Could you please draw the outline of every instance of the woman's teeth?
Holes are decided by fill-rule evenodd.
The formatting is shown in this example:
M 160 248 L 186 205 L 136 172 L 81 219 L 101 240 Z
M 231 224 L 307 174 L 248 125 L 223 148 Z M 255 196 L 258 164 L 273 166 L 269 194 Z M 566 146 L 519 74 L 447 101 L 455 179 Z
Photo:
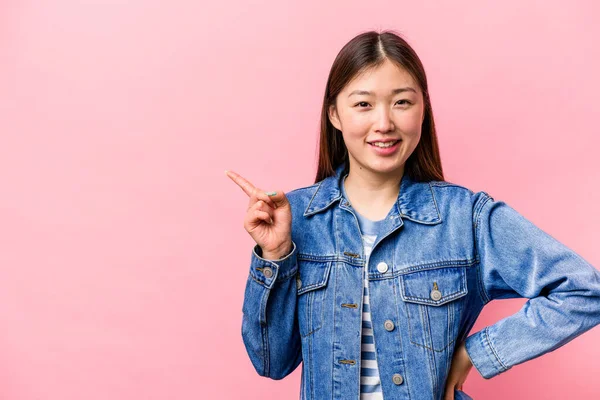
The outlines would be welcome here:
M 371 143 L 372 145 L 383 148 L 391 147 L 397 143 L 399 141 L 395 141 L 391 142 L 386 142 L 388 143 L 379 142 Z

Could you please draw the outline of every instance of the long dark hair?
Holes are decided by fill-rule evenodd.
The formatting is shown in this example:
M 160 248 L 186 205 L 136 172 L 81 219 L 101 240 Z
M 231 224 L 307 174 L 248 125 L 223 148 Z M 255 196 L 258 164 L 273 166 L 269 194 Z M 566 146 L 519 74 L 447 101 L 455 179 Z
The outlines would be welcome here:
M 347 163 L 345 173 L 349 170 L 349 161 L 346 147 L 341 134 L 331 123 L 328 116 L 328 110 L 330 106 L 335 104 L 336 98 L 345 86 L 349 82 L 359 73 L 367 69 L 381 65 L 387 59 L 406 69 L 416 81 L 423 93 L 424 105 L 424 119 L 422 124 L 421 137 L 419 142 L 412 154 L 407 159 L 404 171 L 412 180 L 419 181 L 444 180 L 434 121 L 425 72 L 422 64 L 416 53 L 408 43 L 396 33 L 390 30 L 386 30 L 380 33 L 373 31 L 362 33 L 353 38 L 340 50 L 331 67 L 325 91 L 321 116 L 318 166 L 315 183 L 335 174 L 335 168 L 343 162 Z

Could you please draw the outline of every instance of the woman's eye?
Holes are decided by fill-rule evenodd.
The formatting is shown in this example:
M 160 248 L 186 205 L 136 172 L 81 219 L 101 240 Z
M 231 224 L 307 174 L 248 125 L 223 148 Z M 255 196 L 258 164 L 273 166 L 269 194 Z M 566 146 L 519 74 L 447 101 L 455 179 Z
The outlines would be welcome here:
M 369 105 L 369 103 L 367 102 L 360 102 L 354 105 L 356 106 L 354 107 L 359 106 L 359 108 L 363 108 Z M 399 103 L 402 105 L 407 105 L 411 104 L 409 100 L 404 99 L 398 101 L 397 104 Z

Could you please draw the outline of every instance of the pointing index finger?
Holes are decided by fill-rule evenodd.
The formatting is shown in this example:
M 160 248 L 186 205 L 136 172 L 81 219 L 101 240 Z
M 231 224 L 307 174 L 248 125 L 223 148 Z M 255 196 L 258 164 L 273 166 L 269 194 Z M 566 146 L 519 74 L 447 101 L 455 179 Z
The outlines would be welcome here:
M 255 189 L 254 185 L 253 185 L 247 180 L 240 175 L 230 170 L 226 170 L 228 171 L 225 171 L 226 175 L 231 179 L 250 197 Z

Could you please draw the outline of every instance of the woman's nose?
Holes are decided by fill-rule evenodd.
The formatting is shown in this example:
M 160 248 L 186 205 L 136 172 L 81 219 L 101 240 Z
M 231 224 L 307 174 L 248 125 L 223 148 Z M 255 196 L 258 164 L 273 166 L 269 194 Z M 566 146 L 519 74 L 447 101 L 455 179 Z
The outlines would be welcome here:
M 392 120 L 391 117 L 391 113 L 388 109 L 382 108 L 378 114 L 377 125 L 378 130 L 381 131 L 385 132 L 390 131 L 394 129 L 394 125 Z

